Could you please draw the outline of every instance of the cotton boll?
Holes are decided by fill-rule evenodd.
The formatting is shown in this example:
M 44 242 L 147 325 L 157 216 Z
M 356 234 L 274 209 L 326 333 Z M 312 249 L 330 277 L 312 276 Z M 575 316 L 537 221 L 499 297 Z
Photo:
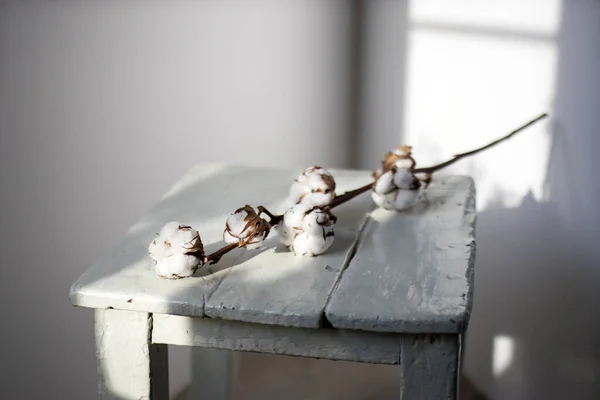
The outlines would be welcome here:
M 398 211 L 404 210 L 409 208 L 413 206 L 418 200 L 419 190 L 406 190 L 400 189 L 397 194 L 394 204 L 394 209 Z
M 161 236 L 168 237 L 172 235 L 178 231 L 181 227 L 181 223 L 176 221 L 172 221 L 165 224 L 161 230 L 160 233 Z
M 236 244 L 247 249 L 256 249 L 261 247 L 264 240 L 269 234 L 271 227 L 270 223 L 260 217 L 251 206 L 247 205 L 236 210 L 226 221 L 226 227 L 223 234 L 223 240 L 227 243 L 232 244 Z
M 292 203 L 296 204 L 300 203 L 308 205 L 321 207 L 330 204 L 333 200 L 335 196 L 335 189 L 336 185 L 333 176 L 325 169 L 318 167 L 310 167 L 304 171 L 294 182 L 290 190 L 289 199 Z
M 151 257 L 156 261 L 160 261 L 166 257 L 172 255 L 171 247 L 170 242 L 166 242 L 166 238 L 160 235 L 154 239 L 150 244 L 148 248 L 148 251 Z
M 292 199 L 295 203 L 299 203 L 307 205 L 311 207 L 323 207 L 328 205 L 332 202 L 335 197 L 335 193 L 332 191 L 327 192 L 315 191 L 306 191 L 300 198 L 296 199 Z
M 382 174 L 395 168 L 401 168 L 406 169 L 412 171 L 416 164 L 415 160 L 412 156 L 412 146 L 401 146 L 394 150 L 387 153 L 384 157 L 381 163 L 381 167 L 374 171 L 372 174 L 373 178 L 377 178 L 382 175 Z
M 279 241 L 286 246 L 290 246 L 293 242 L 295 236 L 298 231 L 294 228 L 290 226 L 286 225 L 282 221 L 275 227 L 278 235 Z
M 149 244 L 148 250 L 151 257 L 157 262 L 155 268 L 157 274 L 162 277 L 168 279 L 176 279 L 191 276 L 202 263 L 204 256 L 204 249 L 198 231 L 188 226 L 184 226 L 178 222 L 175 221 L 167 223 L 161 230 L 161 234 Z
M 224 233 L 224 240 L 227 242 L 225 238 L 225 233 L 230 238 L 228 243 L 234 243 L 238 242 L 240 238 L 247 223 L 246 219 L 248 216 L 248 211 L 242 209 L 235 212 L 229 216 L 226 222 L 226 226 L 227 228 Z
M 196 257 L 192 255 L 174 254 L 173 255 L 165 258 L 158 262 L 157 263 L 155 269 L 157 274 L 161 277 L 167 279 L 177 279 L 192 276 L 200 265 L 200 260 Z
M 311 207 L 321 207 L 329 205 L 333 200 L 336 194 L 332 192 L 327 193 L 319 192 L 310 192 L 301 198 L 300 203 L 307 205 Z
M 165 258 L 174 254 L 186 254 L 193 253 L 199 257 L 204 257 L 204 252 L 203 245 L 198 231 L 188 226 L 185 226 L 178 222 L 174 221 L 166 224 L 161 230 L 160 235 L 150 243 L 148 250 L 152 258 L 156 261 L 160 261 Z
M 382 195 L 390 192 L 396 189 L 394 182 L 394 174 L 392 171 L 388 171 L 378 177 L 373 188 L 374 192 Z
M 309 213 L 303 218 L 302 225 L 302 231 L 307 233 L 310 235 L 317 235 L 323 231 L 323 228 L 319 222 L 320 213 L 325 214 L 316 210 Z M 323 221 L 320 222 L 323 223 Z
M 234 236 L 227 230 L 225 230 L 223 234 L 223 241 L 228 244 L 240 243 L 239 242 L 239 238 L 235 236 Z
M 310 193 L 310 188 L 302 182 L 297 180 L 292 183 L 289 194 L 289 202 L 293 204 L 297 204 L 304 198 L 307 193 Z
M 387 210 L 393 210 L 394 208 L 395 196 L 396 192 L 394 191 L 384 194 L 378 193 L 374 191 L 371 194 L 373 200 L 378 206 Z
M 296 179 L 291 186 L 288 198 L 289 203 L 293 204 L 297 204 L 301 202 L 307 195 L 311 193 L 310 188 L 302 181 Z
M 223 240 L 229 244 L 239 244 L 245 240 L 250 232 L 246 232 L 250 227 L 248 224 L 249 218 L 256 216 L 256 214 L 252 208 L 253 207 L 247 206 L 238 209 L 227 218 L 226 223 L 226 227 L 223 233 Z
M 175 254 L 184 254 L 194 252 L 196 247 L 200 240 L 198 231 L 192 228 L 188 227 L 182 227 L 174 233 L 169 237 L 172 247 L 172 252 Z
M 396 167 L 400 169 L 400 168 L 410 170 L 413 168 L 414 164 L 414 160 L 411 158 L 403 158 L 398 160 L 393 164 L 396 166 Z
M 303 220 L 306 214 L 312 207 L 305 204 L 297 204 L 287 210 L 284 214 L 283 219 L 283 223 L 287 226 L 299 229 L 301 229 Z
M 295 255 L 299 255 L 309 257 L 317 256 L 325 252 L 332 244 L 334 240 L 334 236 L 312 235 L 306 232 L 302 232 L 296 236 L 291 246 L 291 248 Z
M 325 228 L 329 228 L 333 221 L 330 221 L 329 215 L 321 209 L 316 208 L 304 216 L 302 223 L 302 230 L 310 235 L 325 235 Z
M 280 224 L 278 230 L 280 241 L 290 247 L 295 255 L 310 256 L 315 256 L 323 253 L 330 247 L 334 239 L 334 230 L 333 226 L 336 219 L 330 212 L 324 209 L 316 207 L 310 208 L 303 204 L 299 204 L 286 211 Z
M 306 175 L 305 183 L 313 190 L 321 190 L 325 191 L 331 189 L 331 185 L 326 181 L 325 177 L 332 178 L 331 174 L 327 171 L 321 168 L 316 170 L 311 171 L 311 173 Z
M 317 166 L 314 166 L 309 168 L 308 167 L 307 171 L 314 174 L 325 175 L 327 175 L 331 176 L 331 175 L 327 169 Z M 307 175 L 311 175 L 309 174 L 307 173 Z
M 403 159 L 397 161 L 384 173 L 376 178 L 376 181 L 371 195 L 373 200 L 378 206 L 388 210 L 403 210 L 409 208 L 417 202 L 419 191 L 419 182 L 410 169 L 400 167 L 407 160 Z
M 400 211 L 410 208 L 418 201 L 419 190 L 412 190 L 398 189 L 387 194 L 383 194 L 372 192 L 372 199 L 378 206 L 387 210 Z
M 311 249 L 313 247 L 312 240 L 313 237 L 307 233 L 301 232 L 296 235 L 290 246 L 290 247 L 295 256 L 306 256 L 310 257 L 314 255 Z
M 288 246 L 291 245 L 295 236 L 302 228 L 302 222 L 305 215 L 311 208 L 311 207 L 305 204 L 297 204 L 290 208 L 285 212 L 281 221 L 277 227 L 277 231 L 280 242 Z
M 416 179 L 410 170 L 403 168 L 396 168 L 393 174 L 393 181 L 395 186 L 399 188 L 406 189 L 410 189 Z

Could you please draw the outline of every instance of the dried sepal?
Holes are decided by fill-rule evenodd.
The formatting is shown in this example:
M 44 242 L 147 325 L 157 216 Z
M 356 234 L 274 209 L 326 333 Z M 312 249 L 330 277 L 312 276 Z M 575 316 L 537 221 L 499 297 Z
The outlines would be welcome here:
M 244 247 L 248 249 L 255 249 L 261 247 L 263 242 L 270 233 L 271 226 L 269 222 L 259 216 L 251 206 L 247 205 L 234 211 L 229 217 L 226 222 L 226 227 L 223 234 L 223 240 L 229 244 L 238 244 L 239 247 Z
M 335 197 L 336 182 L 330 172 L 325 169 L 318 166 L 314 166 L 304 170 L 292 185 L 289 196 L 290 202 L 294 204 L 305 204 L 311 206 L 323 207 L 329 205 Z

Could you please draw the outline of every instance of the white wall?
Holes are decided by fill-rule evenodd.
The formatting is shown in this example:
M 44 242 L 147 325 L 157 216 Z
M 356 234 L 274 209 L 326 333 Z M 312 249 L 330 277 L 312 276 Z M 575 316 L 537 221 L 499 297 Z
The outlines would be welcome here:
M 0 253 L 3 257 L 0 293 L 7 314 L 0 335 L 0 394 L 8 398 L 86 398 L 95 390 L 91 311 L 69 308 L 68 286 L 192 164 L 205 159 L 267 165 L 373 166 L 381 153 L 405 140 L 414 146 L 419 161 L 426 165 L 507 131 L 546 108 L 554 115 L 551 121 L 449 171 L 474 174 L 480 191 L 475 305 L 467 343 L 465 372 L 493 399 L 600 398 L 600 352 L 595 342 L 600 326 L 594 313 L 600 276 L 598 182 L 595 152 L 600 146 L 600 2 L 594 0 L 450 2 L 386 0 L 350 2 L 252 0 L 246 1 L 0 2 Z M 174 353 L 174 392 L 189 379 L 184 352 Z

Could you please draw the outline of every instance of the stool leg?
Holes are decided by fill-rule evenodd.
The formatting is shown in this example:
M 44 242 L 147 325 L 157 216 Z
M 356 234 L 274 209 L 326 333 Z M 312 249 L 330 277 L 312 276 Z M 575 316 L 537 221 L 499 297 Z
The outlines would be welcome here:
M 95 327 L 97 366 L 99 382 L 98 387 L 98 398 L 116 400 L 137 400 L 141 399 L 150 400 L 167 400 L 169 395 L 168 380 L 168 360 L 167 345 L 151 344 L 152 315 L 147 313 L 131 311 L 111 310 L 104 310 L 96 309 L 95 314 Z
M 400 358 L 401 376 L 401 389 L 400 400 L 456 400 L 458 396 L 458 386 L 460 358 L 460 335 L 403 335 Z

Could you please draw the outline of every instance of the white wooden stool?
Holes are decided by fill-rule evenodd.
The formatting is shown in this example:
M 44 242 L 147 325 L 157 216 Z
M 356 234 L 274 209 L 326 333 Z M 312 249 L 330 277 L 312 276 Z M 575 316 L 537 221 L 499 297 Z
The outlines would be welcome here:
M 299 171 L 209 164 L 195 166 L 163 197 L 161 201 L 130 229 L 115 248 L 85 273 L 72 286 L 70 296 L 73 305 L 94 308 L 100 399 L 168 399 L 167 344 L 387 364 L 400 365 L 401 400 L 457 399 L 462 336 L 467 326 L 472 305 L 474 255 L 475 193 L 471 178 L 453 176 L 434 180 L 426 192 L 426 199 L 409 212 L 392 212 L 375 208 L 368 193 L 334 209 L 337 218 L 335 244 L 324 254 L 314 258 L 295 256 L 279 244 L 276 237 L 268 239 L 264 250 L 237 249 L 223 257 L 218 264 L 201 268 L 192 278 L 171 281 L 158 278 L 146 249 L 164 223 L 175 219 L 199 229 L 207 254 L 221 247 L 225 220 L 235 209 L 246 204 L 261 205 L 280 214 L 290 186 Z M 339 193 L 359 187 L 370 181 L 370 171 L 333 170 Z M 219 359 L 203 368 L 218 387 L 218 377 L 209 372 L 227 370 Z M 224 390 L 215 391 L 225 398 Z

